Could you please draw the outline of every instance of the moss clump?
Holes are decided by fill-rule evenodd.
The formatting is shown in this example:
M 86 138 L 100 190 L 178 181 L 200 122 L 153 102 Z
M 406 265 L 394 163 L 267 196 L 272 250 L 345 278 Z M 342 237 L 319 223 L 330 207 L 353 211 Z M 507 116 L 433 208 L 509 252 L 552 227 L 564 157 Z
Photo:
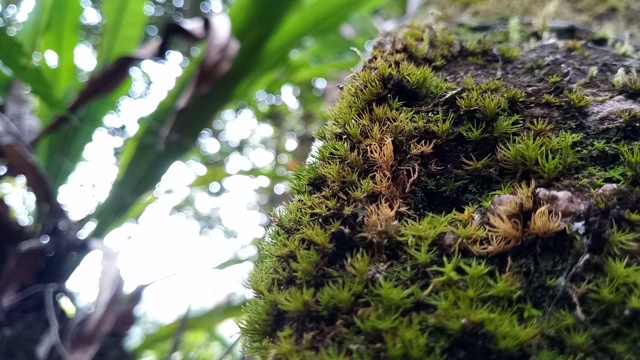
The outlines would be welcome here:
M 245 308 L 246 317 L 240 323 L 250 355 L 266 359 L 640 359 L 640 157 L 638 128 L 630 119 L 639 109 L 634 99 L 633 78 L 611 82 L 620 67 L 633 68 L 638 61 L 618 55 L 612 48 L 595 46 L 586 39 L 570 39 L 541 43 L 531 40 L 522 27 L 523 46 L 516 46 L 507 32 L 477 34 L 463 27 L 447 31 L 413 25 L 377 42 L 370 60 L 346 82 L 339 102 L 327 114 L 328 124 L 316 134 L 322 144 L 310 163 L 297 170 L 290 186 L 296 197 L 276 213 L 249 282 L 256 295 Z M 589 57 L 565 49 L 577 46 L 590 53 Z

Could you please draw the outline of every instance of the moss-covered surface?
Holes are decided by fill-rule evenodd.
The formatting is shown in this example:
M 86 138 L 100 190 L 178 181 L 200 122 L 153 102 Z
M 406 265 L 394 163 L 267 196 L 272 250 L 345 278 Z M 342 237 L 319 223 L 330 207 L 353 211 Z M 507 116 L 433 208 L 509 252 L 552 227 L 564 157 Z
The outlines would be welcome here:
M 538 28 L 546 26 L 555 19 L 561 19 L 563 23 L 568 20 L 591 27 L 596 33 L 613 35 L 617 34 L 624 39 L 624 34 L 628 32 L 631 34 L 631 39 L 638 39 L 640 35 L 640 24 L 637 20 L 640 15 L 640 3 L 635 0 L 574 0 L 568 1 L 556 0 L 433 0 L 424 3 L 423 12 L 426 16 L 431 12 L 436 12 L 441 20 L 450 20 L 466 22 L 477 22 L 479 18 L 485 21 L 492 19 L 507 19 L 513 16 L 520 16 L 531 22 Z
M 448 30 L 412 25 L 379 41 L 362 70 L 348 78 L 338 103 L 327 114 L 328 124 L 316 134 L 322 144 L 308 165 L 298 169 L 290 186 L 296 197 L 276 213 L 249 283 L 257 296 L 245 307 L 246 317 L 240 324 L 251 356 L 272 359 L 640 359 L 640 126 L 640 83 L 632 69 L 638 62 L 585 39 L 559 39 L 542 43 L 530 38 L 528 31 L 512 21 L 508 30 L 479 35 L 462 28 Z

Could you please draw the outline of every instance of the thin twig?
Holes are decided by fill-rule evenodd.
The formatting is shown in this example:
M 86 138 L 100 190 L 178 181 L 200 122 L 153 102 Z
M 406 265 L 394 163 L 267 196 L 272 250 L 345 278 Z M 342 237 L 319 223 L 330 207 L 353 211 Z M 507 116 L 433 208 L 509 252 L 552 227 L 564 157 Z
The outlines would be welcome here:
M 189 316 L 191 304 L 190 303 L 180 321 L 178 328 L 174 334 L 173 339 L 172 346 L 166 356 L 165 360 L 170 360 L 172 355 L 173 354 L 178 351 L 181 344 L 183 335 L 187 325 L 187 321 Z
M 59 331 L 59 324 L 55 312 L 53 301 L 54 291 L 58 288 L 58 284 L 48 284 L 44 292 L 44 297 L 46 312 L 49 324 L 49 335 L 52 339 L 56 350 L 62 359 L 67 360 L 73 360 L 71 356 L 64 347 L 60 338 Z
M 576 310 L 578 317 L 583 316 L 581 309 L 580 309 L 577 301 L 577 297 L 574 298 L 573 294 L 567 290 L 570 284 L 572 276 L 582 270 L 585 263 L 587 261 L 592 257 L 588 252 L 588 247 L 585 245 L 585 249 L 582 255 L 579 259 L 576 264 L 568 268 L 564 276 L 564 282 L 560 290 L 551 303 L 548 309 L 545 318 L 545 323 L 548 323 L 551 312 L 557 302 L 565 291 L 569 294 L 578 306 Z
M 243 336 L 242 333 L 236 340 L 228 346 L 224 353 L 220 356 L 218 360 L 223 360 L 226 356 L 230 355 L 231 352 L 235 346 L 239 343 Z
M 41 284 L 37 284 L 30 287 L 10 297 L 2 303 L 2 309 L 9 307 L 19 302 L 40 291 L 44 290 L 45 285 Z
M 145 287 L 145 288 L 156 283 L 164 281 L 177 276 L 181 276 L 185 275 L 189 273 L 188 271 L 179 271 L 154 280 L 139 286 Z M 216 265 L 212 267 L 204 268 L 198 271 L 205 270 L 203 271 L 216 270 L 224 270 L 222 269 L 218 268 L 226 263 L 234 260 L 238 260 L 244 262 L 256 261 L 251 259 L 253 258 L 251 257 L 244 258 L 246 259 L 233 258 Z
M 579 319 L 580 320 L 584 322 L 586 318 L 581 308 L 578 296 L 574 291 L 570 291 L 570 295 L 576 307 L 575 313 L 576 315 Z
M 496 76 L 497 78 L 501 78 L 502 74 L 502 68 L 503 62 L 502 57 L 497 46 L 496 45 L 493 49 L 493 53 L 498 57 L 498 64 Z

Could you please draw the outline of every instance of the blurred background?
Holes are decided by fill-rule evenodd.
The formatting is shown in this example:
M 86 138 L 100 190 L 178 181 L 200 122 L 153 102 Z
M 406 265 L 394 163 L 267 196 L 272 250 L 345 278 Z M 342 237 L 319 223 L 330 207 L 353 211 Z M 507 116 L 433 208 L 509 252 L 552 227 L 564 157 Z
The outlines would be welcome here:
M 66 339 L 67 351 L 101 343 L 111 335 L 124 336 L 126 346 L 138 359 L 240 359 L 242 346 L 235 320 L 252 292 L 243 286 L 274 208 L 288 199 L 287 180 L 314 147 L 313 131 L 323 124 L 323 113 L 338 97 L 340 83 L 366 58 L 379 34 L 411 20 L 445 22 L 499 21 L 518 16 L 540 25 L 560 19 L 590 26 L 597 32 L 624 37 L 623 50 L 635 55 L 633 39 L 640 35 L 638 23 L 633 21 L 640 13 L 640 5 L 633 0 L 520 1 L 496 0 L 284 0 L 1 0 L 0 5 L 0 193 L 0 240 L 2 244 L 0 294 L 4 308 L 17 307 L 48 284 L 58 284 L 52 294 L 65 319 L 85 318 L 110 325 L 108 331 L 97 332 L 79 324 L 74 333 L 88 334 L 82 344 Z M 131 318 L 121 330 L 115 325 L 132 314 Z M 95 314 L 113 314 L 112 322 Z M 74 328 L 62 322 L 60 332 Z

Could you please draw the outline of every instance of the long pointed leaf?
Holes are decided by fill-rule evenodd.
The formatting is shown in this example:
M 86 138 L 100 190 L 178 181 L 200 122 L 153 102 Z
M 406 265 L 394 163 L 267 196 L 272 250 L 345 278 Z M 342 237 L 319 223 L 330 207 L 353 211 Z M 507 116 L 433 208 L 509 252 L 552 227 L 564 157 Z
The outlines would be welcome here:
M 144 168 L 148 170 L 143 177 L 138 166 L 128 166 L 122 173 L 114 187 L 115 193 L 100 207 L 95 215 L 102 220 L 94 232 L 94 236 L 103 236 L 108 229 L 119 225 L 114 214 L 123 214 L 143 194 L 152 189 L 163 174 L 173 162 L 179 159 L 192 148 L 199 133 L 203 128 L 209 126 L 212 117 L 226 106 L 230 100 L 247 98 L 251 97 L 255 88 L 253 84 L 264 75 L 285 62 L 289 52 L 301 38 L 322 29 L 335 28 L 346 19 L 350 12 L 366 6 L 370 7 L 382 1 L 374 0 L 353 2 L 349 0 L 282 1 L 278 0 L 237 0 L 228 12 L 232 20 L 234 36 L 241 42 L 241 48 L 231 69 L 208 93 L 193 98 L 189 106 L 179 113 L 171 130 L 171 136 L 160 151 L 151 143 L 139 143 L 136 156 L 144 162 Z M 320 14 L 330 14 L 326 19 L 318 20 L 312 18 Z M 309 10 L 299 4 L 305 4 L 311 6 Z M 282 35 L 282 40 L 270 39 Z M 302 20 L 290 20 L 300 16 Z M 322 8 L 320 4 L 326 4 L 327 8 Z M 131 161 L 131 165 L 140 163 Z
M 149 41 L 139 46 L 133 55 L 128 54 L 119 58 L 101 69 L 88 81 L 69 106 L 69 112 L 67 116 L 59 117 L 53 122 L 47 125 L 36 142 L 38 152 L 53 180 L 54 186 L 61 186 L 81 159 L 83 149 L 90 140 L 96 128 L 102 124 L 102 119 L 107 111 L 114 109 L 117 101 L 128 93 L 131 84 L 129 74 L 129 68 L 138 61 L 149 58 L 154 58 L 163 53 L 162 49 L 172 36 L 180 32 L 174 31 L 167 34 L 162 41 Z M 140 26 L 146 24 L 146 16 L 140 20 L 124 22 L 114 21 L 108 23 L 110 27 L 105 36 L 107 40 L 105 47 L 101 47 L 101 53 L 108 52 L 104 58 L 111 58 L 127 49 L 136 42 L 139 36 L 125 37 L 123 46 L 119 41 L 115 44 L 112 38 L 117 37 L 128 28 L 137 25 L 140 33 L 144 30 Z M 109 12 L 112 16 L 116 15 L 113 3 L 109 2 Z
M 76 67 L 74 61 L 74 51 L 79 41 L 80 21 L 80 17 L 82 13 L 82 8 L 78 0 L 53 0 L 51 18 L 49 22 L 42 42 L 41 51 L 46 56 L 46 50 L 52 50 L 58 55 L 58 65 L 54 68 L 50 68 L 44 64 L 45 73 L 50 79 L 52 86 L 50 90 L 56 98 L 69 99 L 75 92 L 80 84 L 77 78 Z
M 93 101 L 79 110 L 71 117 L 69 126 L 64 126 L 51 135 L 44 138 L 37 148 L 39 159 L 45 166 L 55 189 L 63 184 L 82 158 L 83 149 L 91 139 L 96 128 L 102 124 L 102 119 L 107 112 L 116 108 L 118 100 L 127 94 L 131 86 L 131 80 L 127 77 L 117 88 L 107 95 Z
M 346 20 L 350 13 L 364 9 L 370 9 L 383 2 L 382 0 L 363 0 L 359 1 L 345 0 L 319 0 L 300 2 L 292 11 L 292 15 L 288 16 L 268 40 L 261 52 L 258 60 L 253 70 L 256 75 L 266 74 L 274 67 L 286 61 L 290 50 L 296 46 L 302 37 L 316 33 L 320 33 L 324 31 L 335 29 Z M 236 89 L 236 94 L 250 94 L 260 89 L 254 79 L 248 76 Z
M 121 156 L 119 178 L 113 188 L 107 201 L 99 207 L 95 215 L 100 220 L 93 234 L 99 237 L 105 235 L 106 230 L 113 228 L 116 224 L 115 220 L 120 218 L 148 189 L 142 189 L 140 185 L 145 183 L 147 178 L 155 179 L 154 185 L 167 168 L 161 170 L 147 159 L 162 151 L 158 148 L 162 130 L 164 125 L 175 113 L 176 103 L 186 89 L 196 72 L 202 57 L 192 60 L 182 75 L 178 78 L 174 87 L 156 109 L 144 122 L 134 138 L 127 140 Z M 168 159 L 173 162 L 175 159 Z
M 59 109 L 63 109 L 62 99 L 51 93 L 52 84 L 44 75 L 41 70 L 32 63 L 31 58 L 31 54 L 27 53 L 19 42 L 14 38 L 7 35 L 6 32 L 0 29 L 0 61 L 13 72 L 15 76 L 31 87 L 33 93 L 40 97 L 50 108 Z
M 350 13 L 360 10 L 366 9 L 370 9 L 382 3 L 382 0 L 363 0 L 359 1 L 343 0 L 324 0 L 320 1 L 316 1 L 310 4 L 301 4 L 295 10 L 295 16 L 288 17 L 275 34 L 269 40 L 262 54 L 261 61 L 262 67 L 269 67 L 280 58 L 284 55 L 288 55 L 288 49 L 292 48 L 300 40 L 300 34 L 306 35 L 335 29 L 346 20 Z
M 26 53 L 30 55 L 32 53 L 37 49 L 42 36 L 50 20 L 52 12 L 51 9 L 53 2 L 52 0 L 43 0 L 35 2 L 34 10 L 29 15 L 28 21 L 24 22 L 21 30 L 17 33 L 16 38 L 22 43 Z
M 146 0 L 111 0 L 103 2 L 103 14 L 106 18 L 106 22 L 98 53 L 98 69 L 100 69 L 122 56 L 130 54 L 139 44 L 141 41 L 147 21 L 147 17 L 143 13 L 143 7 Z

